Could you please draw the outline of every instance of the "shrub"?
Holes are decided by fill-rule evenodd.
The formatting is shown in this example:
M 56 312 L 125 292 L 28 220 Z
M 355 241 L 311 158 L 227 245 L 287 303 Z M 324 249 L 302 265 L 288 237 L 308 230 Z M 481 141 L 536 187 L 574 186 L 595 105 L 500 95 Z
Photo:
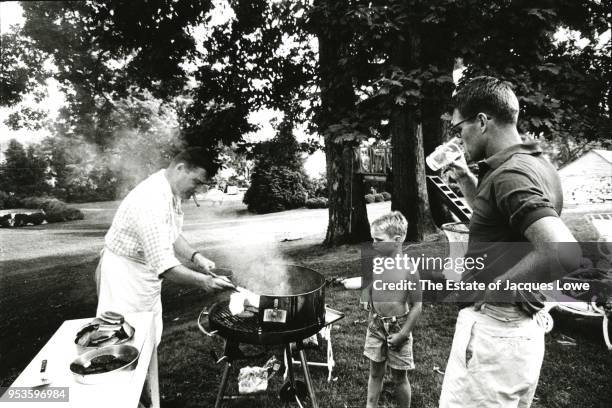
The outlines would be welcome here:
M 302 207 L 305 205 L 307 194 L 304 184 L 305 175 L 299 171 L 293 170 L 285 166 L 271 166 L 268 168 L 258 168 L 253 172 L 251 180 L 251 185 L 245 194 L 243 201 L 248 206 L 248 210 L 257 213 L 267 213 Z
M 13 194 L 8 193 L 4 191 L 0 191 L 0 209 L 6 209 L 17 208 L 21 205 L 18 198 Z
M 376 202 L 384 202 L 385 200 L 384 201 L 384 196 L 381 194 L 379 193 L 374 195 L 375 201 Z
M 13 222 L 13 227 L 18 227 L 25 226 L 29 224 L 35 225 L 39 225 L 43 223 L 46 219 L 46 215 L 42 212 L 38 212 L 30 214 L 18 213 L 14 215 Z
M 375 198 L 374 194 L 366 194 L 364 198 L 365 198 L 366 204 L 369 204 L 375 202 Z
M 14 225 L 13 222 L 13 218 L 12 220 L 11 214 L 5 214 L 7 215 L 0 216 L 0 227 L 10 227 Z
M 47 221 L 50 223 L 76 220 L 83 219 L 84 217 L 83 213 L 79 210 L 73 207 L 69 207 L 66 203 L 55 198 L 47 197 L 26 197 L 21 202 L 21 206 L 30 209 L 41 209 L 45 212 Z
M 38 225 L 42 224 L 47 218 L 45 214 L 41 212 L 39 213 L 34 213 L 29 215 L 25 218 L 26 223 L 30 223 L 34 225 Z
M 325 197 L 316 197 L 314 198 L 308 199 L 306 202 L 306 207 L 310 209 L 323 208 L 328 208 L 328 199 Z
M 390 201 L 392 197 L 390 193 L 386 192 L 383 192 L 381 193 L 384 199 L 384 201 Z
M 324 176 L 316 178 L 308 178 L 306 183 L 306 187 L 309 197 L 328 197 L 327 178 Z

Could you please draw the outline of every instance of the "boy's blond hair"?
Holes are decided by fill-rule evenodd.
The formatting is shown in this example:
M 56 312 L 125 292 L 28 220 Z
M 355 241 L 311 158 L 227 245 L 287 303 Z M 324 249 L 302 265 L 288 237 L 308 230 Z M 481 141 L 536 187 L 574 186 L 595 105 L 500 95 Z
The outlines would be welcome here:
M 385 214 L 375 220 L 371 224 L 371 230 L 378 230 L 383 232 L 390 237 L 398 236 L 405 237 L 407 233 L 408 223 L 406 219 L 401 212 L 397 211 L 393 211 Z

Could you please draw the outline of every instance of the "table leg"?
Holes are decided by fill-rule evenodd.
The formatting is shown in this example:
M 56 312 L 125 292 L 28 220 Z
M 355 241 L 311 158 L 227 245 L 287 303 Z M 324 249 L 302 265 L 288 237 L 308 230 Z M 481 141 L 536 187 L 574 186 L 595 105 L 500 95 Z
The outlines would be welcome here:
M 332 379 L 332 372 L 335 365 L 332 346 L 331 335 L 332 325 L 330 325 L 328 329 L 327 336 L 327 352 L 328 374 L 328 381 L 329 383 Z
M 223 399 L 225 392 L 227 388 L 231 364 L 230 362 L 226 362 L 222 376 L 222 378 L 219 390 L 217 396 L 215 404 L 215 408 L 220 408 L 223 401 Z
M 158 373 L 158 365 L 157 346 L 154 345 L 151 357 L 145 383 L 145 387 L 147 387 L 147 391 L 151 399 L 151 408 L 160 408 L 159 388 Z
M 304 349 L 298 346 L 300 358 L 304 373 L 305 382 L 308 390 L 313 408 L 318 408 L 318 404 L 316 396 L 310 375 L 306 358 Z

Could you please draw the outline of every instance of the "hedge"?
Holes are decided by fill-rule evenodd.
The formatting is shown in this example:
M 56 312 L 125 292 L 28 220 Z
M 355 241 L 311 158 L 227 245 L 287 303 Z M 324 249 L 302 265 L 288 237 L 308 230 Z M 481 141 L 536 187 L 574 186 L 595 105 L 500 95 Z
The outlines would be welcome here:
M 17 199 L 11 196 L 11 201 L 10 203 L 12 208 L 41 209 L 45 212 L 45 218 L 49 223 L 66 221 L 79 220 L 84 218 L 84 214 L 79 209 L 69 206 L 62 201 L 55 198 L 47 197 L 28 197 Z
M 249 211 L 257 213 L 268 213 L 303 207 L 305 204 L 308 193 L 304 185 L 306 176 L 302 173 L 285 166 L 272 166 L 267 169 L 259 168 L 253 172 L 251 179 L 251 185 L 245 194 L 243 201 L 248 207 Z
M 325 197 L 316 197 L 314 198 L 308 199 L 306 202 L 306 207 L 310 209 L 323 208 L 328 208 L 328 199 Z

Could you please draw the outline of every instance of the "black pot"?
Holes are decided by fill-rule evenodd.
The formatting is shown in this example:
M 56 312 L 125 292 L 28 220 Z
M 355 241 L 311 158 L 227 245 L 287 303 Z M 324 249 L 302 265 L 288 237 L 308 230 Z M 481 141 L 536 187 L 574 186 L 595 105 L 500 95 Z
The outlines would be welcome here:
M 229 299 L 217 301 L 208 312 L 206 307 L 198 319 L 199 328 L 209 336 L 216 334 L 233 341 L 254 344 L 281 344 L 298 341 L 317 333 L 326 324 L 325 289 L 327 282 L 323 276 L 314 270 L 302 266 L 273 264 L 265 266 L 257 265 L 234 271 L 232 282 L 238 286 L 246 288 L 259 296 L 259 308 L 248 306 L 246 315 L 232 315 L 229 309 Z M 203 314 L 208 316 L 209 328 L 202 327 L 200 320 Z
M 272 331 L 295 330 L 310 327 L 322 327 L 325 320 L 325 292 L 326 280 L 321 274 L 311 269 L 295 265 L 287 265 L 286 274 L 287 282 L 274 287 L 269 287 L 264 293 L 260 293 L 258 316 L 260 327 L 265 331 Z

